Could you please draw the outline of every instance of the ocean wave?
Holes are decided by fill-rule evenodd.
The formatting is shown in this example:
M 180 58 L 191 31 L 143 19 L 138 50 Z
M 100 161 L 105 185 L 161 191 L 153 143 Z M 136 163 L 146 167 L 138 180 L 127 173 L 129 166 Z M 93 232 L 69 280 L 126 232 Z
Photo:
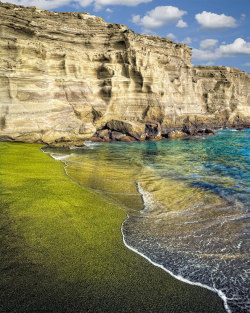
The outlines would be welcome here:
M 122 204 L 128 215 L 122 225 L 122 234 L 125 246 L 144 257 L 156 266 L 160 267 L 176 278 L 188 283 L 206 288 L 217 293 L 223 301 L 227 312 L 242 313 L 250 312 L 250 305 L 247 301 L 249 292 L 247 280 L 247 270 L 250 266 L 249 250 L 247 230 L 248 225 L 246 216 L 248 204 L 246 198 L 249 194 L 247 182 L 249 175 L 247 159 L 249 136 L 247 131 L 233 132 L 226 130 L 222 130 L 204 140 L 187 141 L 183 140 L 174 141 L 148 142 L 132 145 L 124 145 L 120 143 L 103 144 L 89 142 L 89 148 L 73 152 L 78 156 L 62 159 L 72 176 L 83 185 L 103 193 L 107 198 Z M 124 177 L 133 183 L 133 187 L 124 187 Z M 72 152 L 64 151 L 61 154 L 72 156 Z M 57 149 L 50 151 L 60 155 Z M 138 191 L 138 197 L 133 193 Z M 137 191 L 135 184 L 137 180 Z
M 56 160 L 64 161 L 65 160 L 69 159 L 70 155 L 63 155 L 55 153 L 50 153 L 51 157 L 55 159 Z
M 93 149 L 98 146 L 100 146 L 100 143 L 98 143 L 90 141 L 85 141 L 84 143 L 85 147 L 89 149 Z
M 208 222 L 208 227 L 202 227 L 204 234 L 199 237 L 199 232 L 190 234 L 186 233 L 174 240 L 167 242 L 162 246 L 161 242 L 155 232 L 150 238 L 150 233 L 144 234 L 150 223 L 156 223 L 156 230 L 159 222 L 158 218 L 150 218 L 151 213 L 158 209 L 159 201 L 156 200 L 151 193 L 143 189 L 140 183 L 137 183 L 138 191 L 141 195 L 145 206 L 141 212 L 142 219 L 135 218 L 133 226 L 133 215 L 128 215 L 121 228 L 124 243 L 128 248 L 142 256 L 156 266 L 161 268 L 174 277 L 184 282 L 202 287 L 217 293 L 219 297 L 223 300 L 224 306 L 228 313 L 237 312 L 247 312 L 247 305 L 243 299 L 247 294 L 247 288 L 242 285 L 242 290 L 237 290 L 241 284 L 235 281 L 240 279 L 246 285 L 246 278 L 244 274 L 236 276 L 228 277 L 232 271 L 229 269 L 222 270 L 222 266 L 230 266 L 235 267 L 237 260 L 244 257 L 244 253 L 235 255 L 235 252 L 230 253 L 229 249 L 233 249 L 234 245 L 228 247 L 227 252 L 223 247 L 216 252 L 215 243 L 221 244 L 220 241 L 221 238 L 211 237 L 206 238 L 206 232 L 215 231 L 216 227 L 216 222 L 213 227 L 209 219 L 204 222 Z M 193 238 L 198 238 L 199 242 L 205 247 L 200 249 L 197 246 L 192 253 L 191 247 Z M 183 223 L 183 212 L 175 212 L 177 216 L 182 216 L 181 223 L 174 226 L 181 227 L 186 224 L 192 224 L 192 221 L 187 221 Z M 236 245 L 237 250 L 241 247 L 242 242 Z M 180 241 L 187 241 L 182 248 Z M 170 216 L 168 211 L 165 219 L 169 220 Z M 142 223 L 144 228 L 140 229 L 139 223 Z M 173 260 L 170 262 L 164 260 L 164 254 L 166 259 Z M 165 218 L 160 213 L 160 220 Z M 211 247 L 211 250 L 206 251 L 206 247 Z M 187 251 L 185 248 L 185 244 L 189 246 Z M 165 254 L 161 253 L 165 248 Z M 143 217 L 146 212 L 146 219 Z M 173 239 L 176 234 L 172 234 Z M 142 236 L 139 232 L 143 232 Z M 133 234 L 134 228 L 136 230 Z M 207 276 L 207 279 L 203 278 Z
M 222 300 L 225 308 L 228 313 L 233 313 L 228 305 L 227 300 L 228 300 L 226 296 L 222 291 L 203 284 L 198 282 L 194 282 L 189 280 L 185 278 L 180 275 L 176 275 L 171 271 L 160 264 L 155 262 L 149 257 L 139 251 L 135 248 L 129 245 L 126 241 L 126 240 L 123 229 L 125 223 L 128 218 L 129 220 L 129 215 L 127 215 L 127 219 L 122 223 L 121 230 L 124 245 L 129 249 L 134 252 L 146 259 L 148 261 L 155 266 L 160 268 L 169 274 L 173 277 L 183 282 L 193 285 L 205 288 L 211 291 L 216 293 Z

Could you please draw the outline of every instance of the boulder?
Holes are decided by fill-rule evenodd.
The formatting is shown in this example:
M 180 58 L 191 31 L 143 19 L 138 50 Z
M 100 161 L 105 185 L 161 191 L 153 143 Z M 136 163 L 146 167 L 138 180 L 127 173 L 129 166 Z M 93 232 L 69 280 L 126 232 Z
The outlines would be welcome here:
M 112 131 L 111 134 L 111 139 L 113 140 L 120 141 L 123 137 L 127 136 L 126 135 L 120 132 L 114 131 Z
M 112 120 L 108 122 L 107 121 L 106 127 L 112 131 L 116 131 L 122 133 L 126 135 L 134 138 L 138 140 L 145 140 L 146 136 L 145 131 L 145 124 L 137 122 L 132 122 L 117 120 Z
M 175 131 L 171 131 L 168 135 L 168 138 L 174 139 L 178 138 L 182 138 L 183 137 L 188 136 L 187 133 L 181 132 L 183 131 L 173 130 Z
M 105 142 L 111 142 L 111 141 L 110 137 L 104 137 L 103 140 Z
M 136 140 L 136 139 L 130 136 L 126 136 L 122 137 L 120 141 L 125 142 L 135 142 Z
M 190 132 L 191 135 L 199 136 L 212 135 L 214 134 L 214 131 L 210 129 L 206 128 L 198 128 L 200 129 L 195 129 L 195 130 Z
M 98 137 L 91 137 L 89 140 L 93 142 L 104 142 L 104 140 Z
M 106 140 L 109 139 L 110 139 L 110 133 L 109 129 L 105 129 L 101 130 L 97 132 L 97 136 L 101 138 Z
M 190 127 L 186 124 L 184 124 L 182 129 L 182 133 L 183 132 L 187 134 L 190 135 L 191 133 Z
M 155 137 L 153 136 L 147 136 L 147 140 L 156 141 L 158 141 L 162 139 L 163 137 L 160 135 L 156 136 Z
M 147 137 L 151 137 L 152 138 L 157 137 L 161 135 L 161 126 L 159 122 L 151 121 L 153 122 L 146 122 L 145 126 L 145 130 Z
M 171 128 L 166 125 L 161 125 L 161 136 L 167 138 L 168 138 L 168 134 L 176 129 L 172 128 Z
M 213 135 L 214 134 L 214 130 L 207 128 L 205 130 L 205 134 L 209 135 Z

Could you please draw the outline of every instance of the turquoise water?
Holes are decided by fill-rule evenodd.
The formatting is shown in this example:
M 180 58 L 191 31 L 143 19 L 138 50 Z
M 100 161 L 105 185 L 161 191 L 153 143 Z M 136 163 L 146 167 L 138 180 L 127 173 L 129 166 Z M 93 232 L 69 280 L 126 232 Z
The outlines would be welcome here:
M 86 187 L 94 189 L 120 204 L 128 213 L 128 218 L 124 221 L 122 230 L 126 244 L 168 270 L 177 277 L 212 288 L 222 297 L 228 312 L 250 312 L 249 287 L 250 255 L 249 250 L 249 209 L 250 201 L 249 194 L 250 152 L 249 148 L 250 130 L 240 131 L 224 130 L 217 132 L 215 136 L 201 137 L 189 137 L 184 139 L 134 143 L 89 143 L 87 148 L 68 151 L 49 150 L 53 156 L 66 162 L 68 174 Z

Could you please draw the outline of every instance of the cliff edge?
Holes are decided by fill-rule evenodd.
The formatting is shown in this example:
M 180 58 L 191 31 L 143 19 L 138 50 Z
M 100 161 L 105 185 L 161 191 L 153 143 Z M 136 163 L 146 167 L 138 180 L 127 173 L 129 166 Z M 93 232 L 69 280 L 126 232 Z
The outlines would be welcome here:
M 138 140 L 161 135 L 169 129 L 178 129 L 204 126 L 209 127 L 234 126 L 250 123 L 250 74 L 235 68 L 219 67 L 191 66 L 191 49 L 186 45 L 177 43 L 165 38 L 136 34 L 124 25 L 105 23 L 101 18 L 85 13 L 59 13 L 13 5 L 0 2 L 0 140 L 11 140 L 29 142 L 75 142 L 88 139 L 106 128 L 109 136 L 129 135 Z

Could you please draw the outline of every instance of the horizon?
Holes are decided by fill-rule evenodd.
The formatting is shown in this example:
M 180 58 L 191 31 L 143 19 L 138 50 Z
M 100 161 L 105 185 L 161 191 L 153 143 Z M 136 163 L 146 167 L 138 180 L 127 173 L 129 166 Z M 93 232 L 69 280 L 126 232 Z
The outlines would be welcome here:
M 215 66 L 234 67 L 249 73 L 250 69 L 250 36 L 248 32 L 250 28 L 250 9 L 244 0 L 232 1 L 221 0 L 219 4 L 214 0 L 207 3 L 203 0 L 194 0 L 191 5 L 182 0 L 170 1 L 158 0 L 75 0 L 13 0 L 1 1 L 4 3 L 9 3 L 18 5 L 22 5 L 26 7 L 35 6 L 40 9 L 57 12 L 83 12 L 103 18 L 106 23 L 125 24 L 127 28 L 132 30 L 137 34 L 151 35 L 169 39 L 176 43 L 183 43 L 192 48 L 192 59 L 191 61 L 194 66 Z

